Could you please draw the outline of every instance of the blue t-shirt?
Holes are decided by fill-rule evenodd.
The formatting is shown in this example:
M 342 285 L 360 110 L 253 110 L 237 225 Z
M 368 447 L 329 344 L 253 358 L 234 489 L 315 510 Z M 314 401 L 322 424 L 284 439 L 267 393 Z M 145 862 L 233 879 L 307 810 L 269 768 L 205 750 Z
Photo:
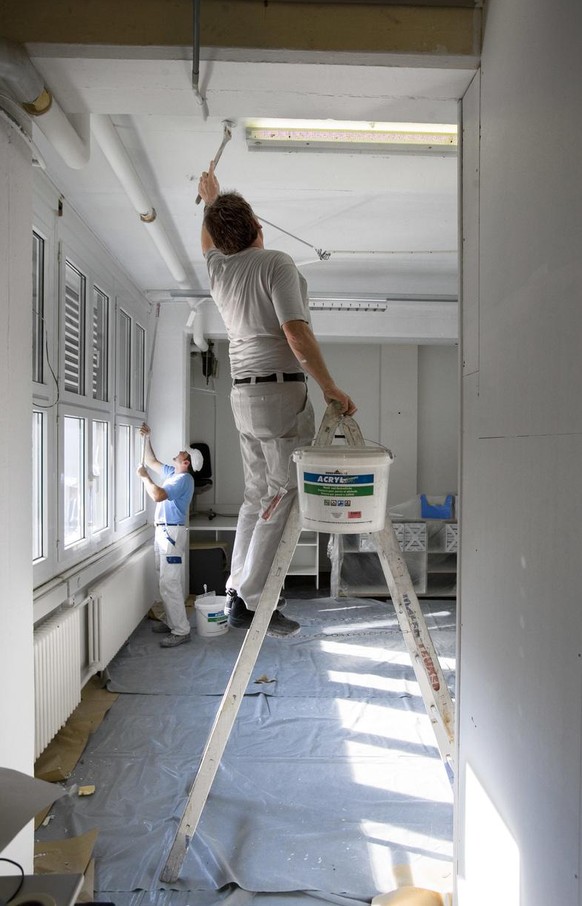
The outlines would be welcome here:
M 188 472 L 176 474 L 174 467 L 164 464 L 162 470 L 164 478 L 162 486 L 167 495 L 167 499 L 156 504 L 155 523 L 180 524 L 186 524 L 188 520 L 188 512 L 195 486 L 194 479 Z

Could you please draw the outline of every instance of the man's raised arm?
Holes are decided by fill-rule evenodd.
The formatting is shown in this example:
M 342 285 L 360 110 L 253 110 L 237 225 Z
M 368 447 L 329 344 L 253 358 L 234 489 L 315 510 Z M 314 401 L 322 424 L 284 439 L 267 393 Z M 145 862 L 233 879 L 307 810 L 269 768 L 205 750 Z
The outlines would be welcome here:
M 220 186 L 214 173 L 215 163 L 211 161 L 209 167 L 209 171 L 204 171 L 200 178 L 198 186 L 198 193 L 206 205 L 216 200 L 220 192 Z M 209 249 L 214 248 L 214 243 L 210 235 L 207 230 L 203 221 L 201 233 L 201 245 L 204 256 Z

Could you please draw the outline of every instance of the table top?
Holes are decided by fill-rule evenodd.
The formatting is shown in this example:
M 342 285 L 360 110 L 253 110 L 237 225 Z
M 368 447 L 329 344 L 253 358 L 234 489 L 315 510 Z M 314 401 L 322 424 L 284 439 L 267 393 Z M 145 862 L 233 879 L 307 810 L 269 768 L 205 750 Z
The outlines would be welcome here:
M 192 531 L 208 531 L 231 530 L 236 530 L 238 516 L 236 514 L 225 516 L 218 515 L 210 519 L 204 513 L 191 517 L 188 528 Z

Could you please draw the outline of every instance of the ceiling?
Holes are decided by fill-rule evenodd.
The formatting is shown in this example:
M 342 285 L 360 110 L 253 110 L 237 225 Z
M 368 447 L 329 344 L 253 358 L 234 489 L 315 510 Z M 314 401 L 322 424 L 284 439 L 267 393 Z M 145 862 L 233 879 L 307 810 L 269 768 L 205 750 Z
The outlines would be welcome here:
M 187 48 L 89 46 L 30 43 L 26 47 L 30 59 L 81 136 L 89 136 L 91 114 L 109 115 L 187 276 L 177 282 L 158 252 L 93 136 L 88 164 L 80 169 L 68 168 L 34 122 L 33 139 L 45 163 L 48 175 L 71 205 L 121 263 L 138 288 L 155 300 L 188 290 L 199 296 L 208 290 L 207 278 L 199 242 L 203 206 L 195 206 L 198 176 L 214 156 L 223 138 L 225 121 L 232 123 L 232 134 L 216 170 L 223 188 L 240 190 L 264 221 L 265 245 L 289 252 L 307 278 L 312 297 L 403 299 L 414 306 L 421 296 L 436 306 L 457 295 L 457 157 L 436 154 L 252 152 L 247 149 L 244 125 L 257 118 L 296 118 L 334 121 L 456 123 L 458 103 L 475 73 L 475 61 L 437 63 L 400 58 L 395 66 L 376 54 L 359 63 L 343 55 L 275 54 L 245 55 L 245 59 L 201 59 L 199 88 L 207 104 L 202 108 L 192 89 L 192 61 Z M 322 261 L 315 249 L 332 252 Z M 446 333 L 451 334 L 449 309 Z

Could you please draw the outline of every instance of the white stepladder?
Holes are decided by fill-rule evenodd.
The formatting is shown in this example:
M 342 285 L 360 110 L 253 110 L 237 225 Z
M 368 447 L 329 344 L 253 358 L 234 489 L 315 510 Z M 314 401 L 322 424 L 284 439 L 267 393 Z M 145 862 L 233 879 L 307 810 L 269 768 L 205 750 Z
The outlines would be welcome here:
M 194 835 L 262 645 L 302 530 L 298 499 L 296 498 L 291 507 L 283 534 L 251 625 L 247 632 L 207 741 L 194 782 L 168 857 L 160 876 L 161 882 L 172 883 L 178 879 L 190 840 Z M 371 533 L 381 562 L 398 620 L 428 714 L 432 724 L 441 756 L 447 767 L 453 771 L 454 713 L 451 698 L 428 630 L 391 522 L 387 515 L 385 527 L 381 531 Z M 329 404 L 313 446 L 331 446 L 340 420 L 347 445 L 364 448 L 365 443 L 358 425 L 352 417 L 341 417 L 335 404 Z

